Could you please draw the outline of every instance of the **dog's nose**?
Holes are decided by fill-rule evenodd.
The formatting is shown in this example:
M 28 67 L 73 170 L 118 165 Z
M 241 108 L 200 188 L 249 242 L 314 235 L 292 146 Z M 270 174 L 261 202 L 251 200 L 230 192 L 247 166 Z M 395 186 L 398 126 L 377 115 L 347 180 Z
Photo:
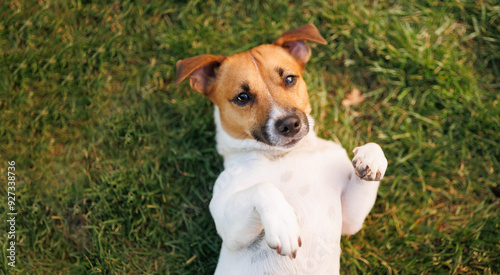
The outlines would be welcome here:
M 301 123 L 300 118 L 296 115 L 291 115 L 277 121 L 276 124 L 276 128 L 280 134 L 287 137 L 291 137 L 298 133 L 300 131 L 301 127 Z

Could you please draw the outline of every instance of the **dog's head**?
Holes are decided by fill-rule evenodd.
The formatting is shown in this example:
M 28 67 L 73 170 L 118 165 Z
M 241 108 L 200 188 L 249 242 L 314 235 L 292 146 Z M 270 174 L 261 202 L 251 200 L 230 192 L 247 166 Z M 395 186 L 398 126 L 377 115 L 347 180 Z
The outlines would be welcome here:
M 177 66 L 177 77 L 176 84 L 189 77 L 191 87 L 209 98 L 219 108 L 222 127 L 225 132 L 236 139 L 253 139 L 271 146 L 286 147 L 291 147 L 303 138 L 309 131 L 309 124 L 307 116 L 311 110 L 306 85 L 301 75 L 306 63 L 312 54 L 305 41 L 313 41 L 326 45 L 326 40 L 321 36 L 315 26 L 308 24 L 287 32 L 272 44 L 261 45 L 245 52 L 228 56 L 201 55 L 178 61 Z

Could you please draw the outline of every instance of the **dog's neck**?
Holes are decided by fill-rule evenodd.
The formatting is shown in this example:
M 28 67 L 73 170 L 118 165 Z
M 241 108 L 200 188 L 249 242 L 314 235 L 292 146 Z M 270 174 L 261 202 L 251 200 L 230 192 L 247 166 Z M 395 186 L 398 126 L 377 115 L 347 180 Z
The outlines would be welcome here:
M 276 159 L 284 156 L 293 151 L 303 148 L 305 148 L 313 142 L 316 137 L 316 135 L 313 129 L 314 125 L 314 120 L 308 115 L 309 127 L 309 133 L 295 146 L 291 148 L 287 148 L 271 146 L 257 141 L 253 139 L 237 139 L 232 137 L 226 133 L 222 126 L 219 109 L 217 106 L 214 106 L 214 116 L 216 127 L 216 135 L 217 151 L 224 159 L 224 165 L 227 166 L 234 159 L 246 154 L 256 153 L 264 156 L 270 159 Z

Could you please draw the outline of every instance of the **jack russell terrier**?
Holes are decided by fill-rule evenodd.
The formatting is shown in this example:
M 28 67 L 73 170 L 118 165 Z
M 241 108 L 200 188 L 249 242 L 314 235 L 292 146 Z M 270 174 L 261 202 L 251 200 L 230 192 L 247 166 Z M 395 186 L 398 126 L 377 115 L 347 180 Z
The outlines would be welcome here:
M 215 115 L 217 150 L 224 159 L 224 169 L 215 183 L 210 209 L 218 233 L 222 239 L 222 246 L 215 274 L 339 274 L 341 235 L 356 234 L 362 227 L 363 221 L 374 205 L 379 184 L 387 168 L 387 161 L 379 145 L 370 143 L 354 149 L 355 155 L 351 163 L 346 152 L 339 144 L 318 138 L 313 129 L 313 120 L 305 82 L 301 74 L 312 53 L 305 41 L 327 44 L 313 24 L 308 24 L 287 32 L 272 44 L 261 45 L 244 52 L 228 56 L 201 55 L 177 61 L 177 84 L 188 77 L 191 87 L 211 100 L 215 105 Z

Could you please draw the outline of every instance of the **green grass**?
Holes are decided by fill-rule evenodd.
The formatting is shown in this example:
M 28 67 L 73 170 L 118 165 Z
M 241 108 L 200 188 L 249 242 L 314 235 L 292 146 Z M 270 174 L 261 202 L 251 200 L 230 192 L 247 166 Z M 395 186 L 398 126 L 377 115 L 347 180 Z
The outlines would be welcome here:
M 298 2 L 220 1 L 23 1 L 0 2 L 0 159 L 1 198 L 7 198 L 7 161 L 16 160 L 17 255 L 16 270 L 19 274 L 145 274 L 210 274 L 215 268 L 221 241 L 217 235 L 208 209 L 213 183 L 222 169 L 222 161 L 215 150 L 211 103 L 188 87 L 187 81 L 174 88 L 175 61 L 204 53 L 230 55 L 276 39 L 282 32 L 306 23 L 314 23 L 329 43 L 325 46 L 312 43 L 313 55 L 304 75 L 308 84 L 318 135 L 341 142 L 348 149 L 370 141 L 379 143 L 385 150 L 389 165 L 377 202 L 360 233 L 342 239 L 342 273 L 467 274 L 492 274 L 500 272 L 500 201 L 490 189 L 499 185 L 500 127 L 500 3 L 496 1 L 334 1 L 333 5 L 318 1 Z M 347 108 L 339 103 L 354 86 L 366 94 L 366 101 Z M 0 267 L 7 273 L 13 273 L 6 261 L 7 223 L 1 222 Z M 7 213 L 7 199 L 2 199 L 0 213 Z

